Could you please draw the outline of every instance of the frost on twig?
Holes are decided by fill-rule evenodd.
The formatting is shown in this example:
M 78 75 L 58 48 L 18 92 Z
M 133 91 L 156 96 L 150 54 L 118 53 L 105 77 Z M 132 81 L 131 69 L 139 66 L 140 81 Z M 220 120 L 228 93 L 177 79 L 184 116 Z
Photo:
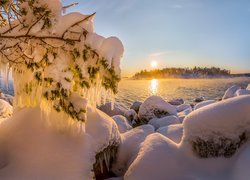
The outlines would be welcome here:
M 78 13 L 73 13 L 62 16 L 61 10 L 69 7 L 62 7 L 60 1 L 30 0 L 11 0 L 13 1 L 0 0 L 0 7 L 1 11 L 0 16 L 0 63 L 1 70 L 7 66 L 11 68 L 13 72 L 15 96 L 14 103 L 15 107 L 33 107 L 39 105 L 49 113 L 52 108 L 58 112 L 64 112 L 72 119 L 77 121 L 84 122 L 86 112 L 87 100 L 89 104 L 95 105 L 100 103 L 103 96 L 112 98 L 117 92 L 117 86 L 120 79 L 120 71 L 119 64 L 123 51 L 123 47 L 120 41 L 115 38 L 110 38 L 106 39 L 94 33 L 93 26 L 93 18 L 95 13 L 86 16 Z

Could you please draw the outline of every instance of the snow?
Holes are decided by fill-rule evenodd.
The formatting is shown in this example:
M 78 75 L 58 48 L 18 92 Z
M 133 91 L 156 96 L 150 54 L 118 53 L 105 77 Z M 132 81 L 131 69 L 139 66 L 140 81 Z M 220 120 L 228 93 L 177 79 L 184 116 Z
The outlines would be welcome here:
M 13 108 L 12 107 L 9 103 L 4 100 L 0 99 L 0 123 L 1 125 L 1 121 L 11 116 L 13 112 Z
M 229 87 L 226 91 L 222 99 L 226 99 L 234 97 L 237 90 L 241 89 L 241 87 L 237 85 L 232 85 L 234 86 Z
M 93 151 L 92 143 L 93 139 L 87 134 L 83 132 L 76 135 L 72 135 L 64 132 L 60 132 L 52 128 L 44 121 L 41 110 L 38 108 L 25 108 L 13 114 L 13 117 L 4 121 L 0 125 L 0 180 L 17 179 L 23 180 L 28 179 L 70 179 L 74 180 L 81 179 L 91 179 L 91 171 L 95 158 L 95 154 Z M 51 118 L 58 118 L 57 115 Z M 6 157 L 6 159 L 2 159 L 1 157 Z
M 231 175 L 232 165 L 236 158 L 225 159 L 227 158 L 207 159 L 202 159 L 195 157 L 188 147 L 179 145 L 169 139 L 158 133 L 155 133 L 148 136 L 142 144 L 139 152 L 137 158 L 133 162 L 127 171 L 124 177 L 125 180 L 134 180 L 141 179 L 146 180 L 157 179 L 161 180 L 166 179 L 184 180 L 201 179 L 210 179 L 225 180 L 232 176 Z
M 177 112 L 176 107 L 173 106 L 160 97 L 158 96 L 150 96 L 150 97 L 146 99 L 140 107 L 138 115 L 139 119 L 143 120 L 148 121 L 153 118 L 158 118 L 163 117 L 169 115 L 176 115 Z
M 128 121 L 124 116 L 120 115 L 116 115 L 112 117 L 116 123 L 118 127 L 118 129 L 120 133 L 124 133 L 132 129 L 132 127 L 129 123 Z
M 183 125 L 181 124 L 174 124 L 176 125 L 172 125 L 161 127 L 158 129 L 157 128 L 157 132 L 161 134 L 175 142 L 176 144 L 180 143 L 183 135 Z
M 179 117 L 177 117 L 173 115 L 172 116 L 168 116 L 161 118 L 154 118 L 149 121 L 148 124 L 150 124 L 156 128 L 154 129 L 157 129 L 161 127 L 168 126 L 174 124 L 180 124 L 180 122 L 178 118 Z
M 249 90 L 250 90 L 250 85 L 249 83 L 246 89 Z
M 238 90 L 237 90 L 235 94 L 237 95 L 235 96 L 249 95 L 250 95 L 250 90 L 244 89 L 240 89 Z
M 216 102 L 215 100 L 206 100 L 208 101 L 204 101 L 199 103 L 194 106 L 194 110 L 196 110 L 206 106 L 212 104 Z
M 6 101 L 11 105 L 13 105 L 13 96 L 6 94 L 5 94 L 0 91 L 0 99 L 2 99 Z
M 148 135 L 154 133 L 154 128 L 150 125 L 142 125 L 127 132 L 123 134 L 122 135 L 122 141 L 119 147 L 116 161 L 113 165 L 113 167 L 112 169 L 114 173 L 118 176 L 119 176 L 123 175 L 126 171 L 127 169 L 136 157 L 138 152 L 140 148 L 141 143 L 143 142 Z

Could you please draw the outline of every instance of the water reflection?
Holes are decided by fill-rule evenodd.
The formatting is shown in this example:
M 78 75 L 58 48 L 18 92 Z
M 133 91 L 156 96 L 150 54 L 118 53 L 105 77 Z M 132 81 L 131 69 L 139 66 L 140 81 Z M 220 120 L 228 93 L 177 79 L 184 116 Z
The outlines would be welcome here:
M 150 81 L 150 85 L 149 88 L 152 95 L 156 95 L 158 91 L 158 85 L 159 83 L 157 79 L 153 79 Z

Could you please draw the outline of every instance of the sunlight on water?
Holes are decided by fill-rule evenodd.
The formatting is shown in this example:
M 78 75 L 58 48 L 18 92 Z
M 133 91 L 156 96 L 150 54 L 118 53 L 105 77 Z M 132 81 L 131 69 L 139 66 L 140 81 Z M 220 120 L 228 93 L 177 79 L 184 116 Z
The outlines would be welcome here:
M 152 79 L 150 82 L 149 88 L 151 93 L 153 94 L 151 95 L 156 95 L 158 91 L 158 87 L 159 83 L 157 79 Z

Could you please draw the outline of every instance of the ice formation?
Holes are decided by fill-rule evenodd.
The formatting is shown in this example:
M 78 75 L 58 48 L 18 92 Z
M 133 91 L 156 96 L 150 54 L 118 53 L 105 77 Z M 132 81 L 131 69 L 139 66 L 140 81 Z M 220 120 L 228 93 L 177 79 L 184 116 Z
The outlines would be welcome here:
M 169 115 L 176 115 L 177 112 L 176 107 L 170 104 L 160 97 L 158 96 L 150 96 L 150 97 L 146 99 L 140 107 L 138 115 L 141 122 L 142 121 L 148 122 L 150 119 L 155 118 L 160 118 Z
M 83 15 L 79 13 L 71 13 L 64 15 L 61 14 L 62 8 L 61 1 L 57 0 L 52 1 L 38 0 L 32 1 L 19 1 L 18 6 L 15 6 L 15 11 L 11 12 L 16 18 L 11 20 L 10 23 L 1 24 L 0 35 L 0 55 L 1 69 L 12 69 L 13 74 L 15 95 L 14 100 L 14 109 L 25 107 L 34 107 L 39 105 L 48 115 L 52 108 L 59 112 L 64 112 L 69 116 L 69 120 L 85 121 L 86 111 L 86 105 L 79 108 L 73 99 L 77 99 L 74 94 L 78 94 L 83 102 L 87 100 L 89 104 L 95 105 L 101 103 L 101 98 L 105 99 L 107 98 L 114 99 L 114 95 L 117 91 L 117 84 L 120 79 L 120 62 L 123 52 L 123 45 L 116 37 L 105 38 L 98 35 L 94 32 L 93 23 L 93 18 L 95 14 L 87 15 Z
M 235 94 L 236 96 L 249 95 L 250 95 L 250 90 L 244 89 L 240 89 L 236 91 Z
M 12 115 L 13 111 L 13 109 L 11 105 L 7 102 L 4 100 L 0 99 L 0 124 L 2 120 L 8 118 Z

